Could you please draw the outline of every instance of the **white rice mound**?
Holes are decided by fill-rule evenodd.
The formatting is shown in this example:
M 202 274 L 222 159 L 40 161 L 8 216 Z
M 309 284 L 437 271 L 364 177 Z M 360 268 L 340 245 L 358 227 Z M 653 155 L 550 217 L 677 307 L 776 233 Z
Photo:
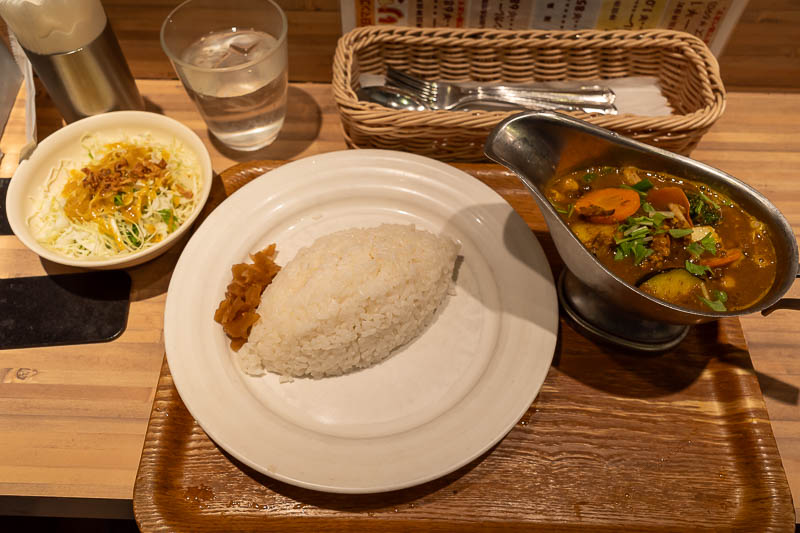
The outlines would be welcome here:
M 354 228 L 336 232 L 319 238 L 310 247 L 302 248 L 293 259 L 284 266 L 264 292 L 257 311 L 261 318 L 253 325 L 248 341 L 237 354 L 241 370 L 252 375 L 263 375 L 265 370 L 287 377 L 322 377 L 339 375 L 376 364 L 387 357 L 396 348 L 414 339 L 429 325 L 451 288 L 455 263 L 459 247 L 452 239 L 416 229 L 413 225 L 384 224 L 373 228 Z

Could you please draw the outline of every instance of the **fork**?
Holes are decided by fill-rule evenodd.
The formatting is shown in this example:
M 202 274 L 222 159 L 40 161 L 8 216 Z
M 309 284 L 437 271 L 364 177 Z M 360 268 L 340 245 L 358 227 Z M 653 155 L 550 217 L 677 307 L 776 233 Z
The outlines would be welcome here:
M 574 88 L 541 88 L 506 86 L 498 85 L 471 87 L 464 87 L 454 83 L 429 81 L 423 80 L 389 67 L 386 76 L 387 84 L 403 89 L 409 90 L 424 100 L 434 109 L 454 109 L 477 103 L 502 104 L 534 109 L 582 111 L 589 113 L 616 114 L 615 95 L 610 88 L 597 85 L 582 86 Z

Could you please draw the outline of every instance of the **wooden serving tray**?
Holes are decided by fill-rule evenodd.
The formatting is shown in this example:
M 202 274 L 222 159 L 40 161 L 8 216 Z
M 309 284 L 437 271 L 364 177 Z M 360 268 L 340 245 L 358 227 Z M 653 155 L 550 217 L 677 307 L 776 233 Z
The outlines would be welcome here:
M 237 462 L 212 442 L 186 410 L 173 384 L 166 361 L 163 365 L 134 490 L 134 512 L 142 531 L 307 531 L 330 530 L 379 531 L 576 530 L 605 531 L 726 529 L 793 531 L 794 523 L 792 500 L 760 390 L 738 320 L 733 318 L 692 328 L 684 343 L 670 353 L 648 356 L 628 353 L 594 343 L 578 334 L 562 316 L 554 361 L 540 394 L 513 430 L 489 452 L 450 475 L 417 487 L 382 494 L 346 495 L 315 492 L 276 481 Z M 563 267 L 535 203 L 514 176 L 497 165 L 456 165 L 494 188 L 523 216 L 545 249 L 555 274 Z M 283 162 L 261 161 L 234 166 L 220 175 L 225 195 Z

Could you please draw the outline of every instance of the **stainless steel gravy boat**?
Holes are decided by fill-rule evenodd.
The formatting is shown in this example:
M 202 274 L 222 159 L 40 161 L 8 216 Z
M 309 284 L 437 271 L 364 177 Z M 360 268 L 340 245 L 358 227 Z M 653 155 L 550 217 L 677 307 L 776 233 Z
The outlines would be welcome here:
M 625 316 L 642 317 L 654 322 L 680 325 L 698 324 L 727 316 L 737 316 L 764 310 L 774 305 L 789 290 L 798 273 L 798 246 L 791 227 L 776 207 L 759 192 L 729 174 L 689 158 L 641 143 L 575 118 L 553 112 L 527 112 L 510 117 L 499 124 L 489 136 L 485 145 L 485 152 L 488 157 L 514 171 L 536 201 L 545 219 L 556 246 L 569 271 L 589 289 L 604 308 L 603 313 L 616 309 Z M 630 165 L 705 183 L 729 196 L 751 214 L 766 224 L 773 240 L 777 258 L 776 278 L 763 298 L 748 308 L 730 312 L 701 311 L 684 308 L 654 298 L 623 281 L 603 266 L 582 244 L 562 220 L 543 194 L 543 188 L 550 177 L 597 165 L 619 166 Z

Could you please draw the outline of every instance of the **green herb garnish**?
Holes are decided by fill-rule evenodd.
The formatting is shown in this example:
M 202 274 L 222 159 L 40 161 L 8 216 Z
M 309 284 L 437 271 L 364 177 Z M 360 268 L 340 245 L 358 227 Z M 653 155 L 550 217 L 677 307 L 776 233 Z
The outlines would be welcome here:
M 711 274 L 712 270 L 708 267 L 709 266 L 696 264 L 686 260 L 685 263 L 685 269 L 690 273 L 696 276 L 701 276 L 707 273 Z
M 704 251 L 703 247 L 697 243 L 693 242 L 686 247 L 687 250 L 691 255 L 695 257 L 699 257 Z
M 621 238 L 615 238 L 615 243 L 618 245 L 646 238 L 648 235 L 646 231 L 645 233 L 641 233 L 636 235 L 631 235 L 627 237 Z
M 726 293 L 724 291 L 716 290 L 712 290 L 712 295 L 714 299 L 712 300 L 703 297 L 699 297 L 701 301 L 705 303 L 709 307 L 713 310 L 719 312 L 723 312 L 727 310 L 725 304 L 728 298 Z
M 660 235 L 665 233 L 666 229 L 660 229 L 665 219 L 672 216 L 656 211 L 648 202 L 643 202 L 642 207 L 647 214 L 646 216 L 628 217 L 624 224 L 620 224 L 617 229 L 623 237 L 615 237 L 616 248 L 614 254 L 614 260 L 619 261 L 632 255 L 636 265 L 655 252 L 646 244 L 652 240 L 654 235 Z M 649 180 L 643 179 L 634 186 L 622 186 L 636 191 L 643 195 L 653 186 Z M 676 238 L 690 234 L 692 230 L 669 230 L 671 235 Z
M 617 262 L 632 255 L 635 264 L 638 264 L 654 252 L 648 247 L 646 243 L 652 240 L 651 229 L 652 222 L 646 217 L 629 217 L 626 222 L 618 227 L 618 231 L 622 232 L 622 238 L 615 237 L 616 248 L 614 258 Z
M 714 238 L 713 233 L 710 232 L 704 236 L 700 241 L 698 241 L 704 250 L 716 256 L 717 247 L 716 249 L 716 241 Z
M 647 257 L 655 252 L 651 249 L 646 247 L 643 243 L 639 242 L 635 242 L 633 246 L 634 264 L 639 264 Z
M 118 193 L 114 195 L 113 200 L 114 205 L 118 206 L 122 206 L 123 204 L 123 200 L 122 193 Z
M 642 216 L 638 217 L 630 217 L 625 221 L 631 224 L 641 224 L 650 226 L 654 225 L 654 221 L 652 217 L 646 216 Z
M 665 219 L 669 218 L 659 212 L 654 212 L 651 217 L 655 226 L 660 227 Z
M 654 186 L 647 178 L 640 180 L 637 184 L 633 185 L 622 184 L 620 187 L 637 191 L 643 200 L 647 196 L 647 192 Z
M 598 177 L 596 173 L 592 172 L 588 172 L 584 174 L 582 178 L 585 182 L 589 183 Z
M 686 194 L 690 207 L 690 217 L 695 225 L 708 225 L 715 226 L 720 222 L 722 215 L 719 206 L 711 200 L 708 196 L 701 192 L 696 194 L 688 192 Z
M 158 211 L 161 217 L 162 221 L 168 225 L 168 232 L 170 233 L 176 229 L 177 225 L 175 216 L 172 210 L 168 209 L 163 209 Z
M 132 225 L 130 230 L 126 231 L 126 236 L 131 244 L 136 247 L 140 246 L 141 242 L 139 238 L 139 231 L 138 226 Z
M 700 191 L 699 194 L 702 199 L 708 204 L 714 208 L 719 210 L 719 206 L 707 196 L 704 192 Z
M 653 222 L 651 218 L 644 216 L 640 217 L 628 217 L 625 223 L 618 226 L 617 230 L 623 234 L 621 238 L 615 237 L 616 248 L 614 258 L 617 262 L 632 255 L 635 264 L 638 264 L 654 252 L 645 244 L 652 240 L 651 229 Z
M 633 240 L 627 240 L 618 244 L 615 253 L 615 260 L 621 260 L 630 256 L 634 253 L 634 248 L 638 243 L 640 246 L 644 246 L 642 239 L 635 239 Z M 642 252 L 640 251 L 639 255 L 641 256 Z
M 693 230 L 689 229 L 671 229 L 667 232 L 674 238 L 681 238 L 691 234 Z

